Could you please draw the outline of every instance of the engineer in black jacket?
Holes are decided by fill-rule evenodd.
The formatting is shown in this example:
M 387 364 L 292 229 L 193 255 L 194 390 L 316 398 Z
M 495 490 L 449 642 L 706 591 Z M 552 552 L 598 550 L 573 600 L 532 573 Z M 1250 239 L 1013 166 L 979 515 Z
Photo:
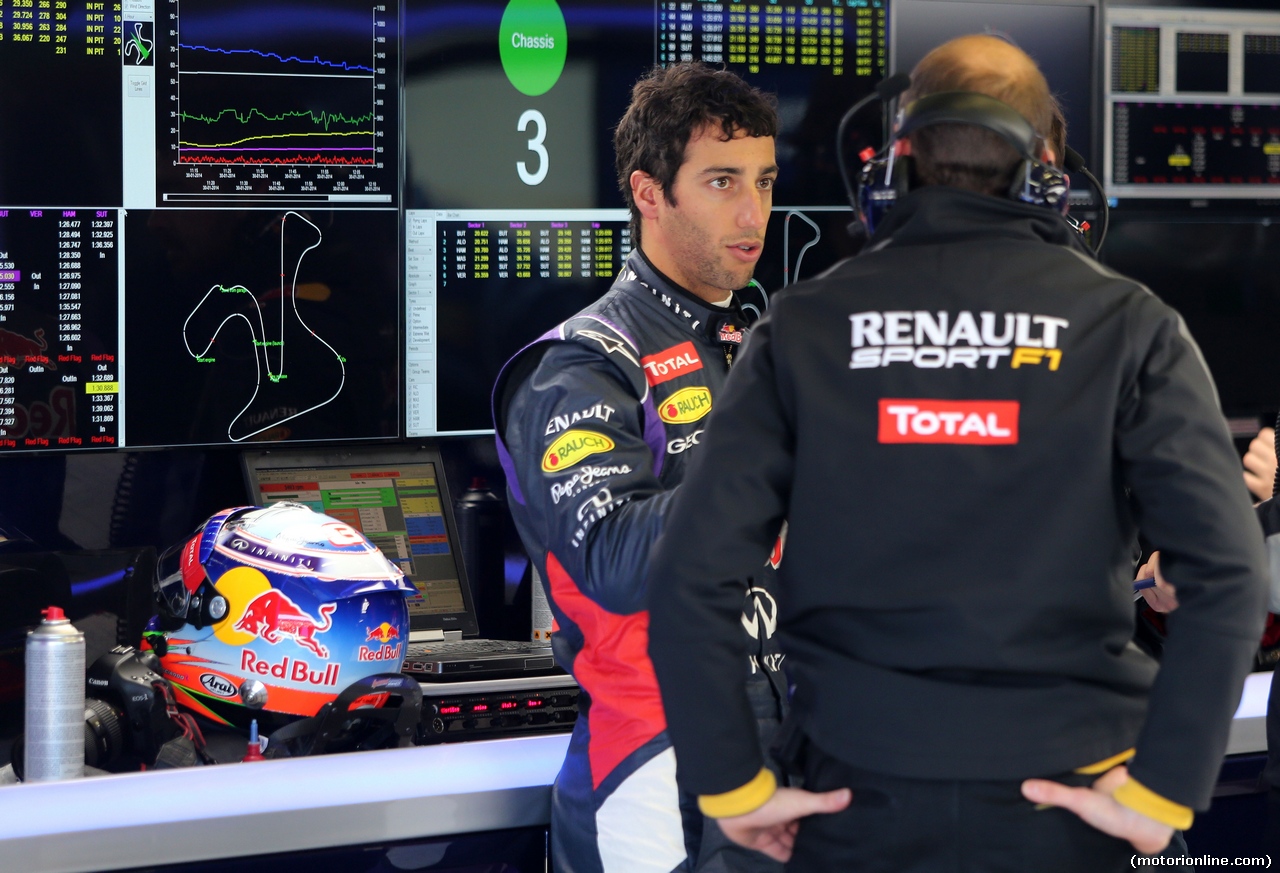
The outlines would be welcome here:
M 552 640 L 557 662 L 572 673 L 582 688 L 581 711 L 552 795 L 552 850 L 557 873 L 774 873 L 777 862 L 730 842 L 698 810 L 693 794 L 682 793 L 647 647 L 646 574 L 649 553 L 690 460 L 700 454 L 705 418 L 715 406 L 737 350 L 768 301 L 750 281 L 762 248 L 777 170 L 774 147 L 777 119 L 772 99 L 731 73 L 695 63 L 656 69 L 634 86 L 631 104 L 614 134 L 619 182 L 632 214 L 633 239 L 639 242 L 605 296 L 552 330 L 508 362 L 495 389 L 495 421 L 514 519 L 547 593 L 558 626 Z M 732 680 L 746 695 L 754 715 L 746 738 L 760 749 L 784 713 L 788 690 L 775 633 L 773 570 L 763 554 L 738 598 L 740 654 Z
M 1013 198 L 1028 196 L 1054 157 L 1042 142 L 1052 120 L 1052 97 L 1033 61 L 1013 46 L 989 37 L 966 37 L 936 49 L 914 70 L 904 118 L 916 182 L 881 223 L 864 253 L 776 299 L 735 367 L 669 518 L 650 567 L 650 647 L 681 772 L 728 835 L 786 859 L 795 870 L 990 871 L 1101 871 L 1127 869 L 1133 850 L 1156 853 L 1209 802 L 1231 720 L 1262 627 L 1267 570 L 1262 544 L 1210 377 L 1179 316 L 1141 286 L 1097 264 L 1059 212 Z M 806 790 L 777 788 L 748 732 L 750 713 L 739 682 L 741 582 L 768 549 L 780 518 L 790 519 L 786 559 L 780 570 L 781 634 L 793 680 Z M 1138 526 L 1164 553 L 1162 568 L 1180 598 L 1161 669 L 1129 643 L 1133 632 L 1131 541 Z M 933 122 L 938 106 L 963 104 L 982 125 Z

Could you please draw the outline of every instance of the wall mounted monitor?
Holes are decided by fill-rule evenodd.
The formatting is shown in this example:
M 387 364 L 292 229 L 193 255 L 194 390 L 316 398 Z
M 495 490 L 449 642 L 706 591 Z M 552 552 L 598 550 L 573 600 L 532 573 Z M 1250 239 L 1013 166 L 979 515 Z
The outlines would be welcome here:
M 1185 216 L 1174 222 L 1163 216 L 1125 218 L 1114 223 L 1102 255 L 1108 266 L 1147 285 L 1159 298 L 1178 310 L 1199 347 L 1214 379 L 1223 411 L 1229 416 L 1260 416 L 1265 424 L 1271 423 L 1280 404 L 1280 388 L 1273 377 L 1275 338 L 1280 332 L 1280 226 L 1260 222 L 1195 220 Z
M 525 210 L 410 210 L 406 217 L 406 428 L 410 437 L 441 433 L 491 433 L 490 393 L 502 365 L 523 346 L 605 293 L 632 248 L 627 210 Z
M 409 210 L 406 219 L 406 424 L 410 437 L 441 433 L 491 433 L 490 392 L 501 367 L 518 350 L 604 293 L 633 247 L 626 210 Z M 852 216 L 847 206 L 775 207 L 769 220 L 765 249 L 755 275 L 769 293 L 814 276 L 857 249 L 847 228 Z
M 123 417 L 128 445 L 243 445 L 266 441 L 343 441 L 395 437 L 398 432 L 398 332 L 397 213 L 393 210 L 299 210 L 129 210 L 122 225 L 127 240 Z
M 835 142 L 838 123 L 846 110 L 866 95 L 889 73 L 890 3 L 886 0 L 795 0 L 791 2 L 668 2 L 658 2 L 658 61 L 699 60 L 727 66 L 759 87 L 777 95 L 780 119 L 777 153 L 780 170 L 774 193 L 774 206 L 843 205 L 848 203 L 836 162 Z M 853 121 L 843 146 L 851 155 L 883 142 L 882 113 L 868 110 Z
M 1010 0 L 1003 2 L 978 2 L 974 0 L 895 0 L 891 14 L 892 58 L 894 72 L 909 72 L 931 49 L 958 36 L 987 32 L 1010 40 L 1036 60 L 1064 111 L 1068 127 L 1068 143 L 1084 158 L 1087 165 L 1094 166 L 1096 153 L 1097 57 L 1099 6 L 1098 0 Z
M 1191 206 L 1233 209 L 1275 205 L 1280 198 L 1280 11 L 1273 9 L 1230 9 L 1171 7 L 1110 6 L 1107 11 L 1104 60 L 1105 102 L 1105 187 L 1120 206 L 1184 209 Z
M 279 441 L 339 441 L 395 437 L 399 429 L 399 3 L 359 0 L 130 0 L 126 2 L 11 0 L 0 3 L 0 105 L 5 125 L 0 141 L 0 453 Z
M 778 144 L 781 171 L 774 203 L 835 205 L 846 202 L 834 160 L 835 128 L 844 111 L 886 75 L 888 1 L 879 0 L 560 0 L 557 15 L 524 24 L 505 0 L 406 0 L 404 33 L 406 202 L 412 208 L 449 209 L 594 208 L 623 206 L 614 170 L 612 131 L 628 104 L 632 84 L 654 65 L 697 59 L 738 72 L 756 85 L 778 95 L 782 126 Z M 853 140 L 878 145 L 882 131 L 878 113 L 870 113 Z

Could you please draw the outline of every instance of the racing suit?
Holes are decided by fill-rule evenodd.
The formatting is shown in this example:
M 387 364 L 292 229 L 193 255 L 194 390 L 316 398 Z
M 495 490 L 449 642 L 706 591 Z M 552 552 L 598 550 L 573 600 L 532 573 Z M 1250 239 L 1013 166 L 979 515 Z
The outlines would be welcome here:
M 700 452 L 705 419 L 718 398 L 732 358 L 766 301 L 761 292 L 739 292 L 728 307 L 710 306 L 663 277 L 636 249 L 605 296 L 514 356 L 495 386 L 495 422 L 512 515 L 547 593 L 556 623 L 552 643 L 558 663 L 574 675 L 582 689 L 579 714 L 565 762 L 553 789 L 552 838 L 556 869 L 573 873 L 699 870 L 777 870 L 778 864 L 726 841 L 716 825 L 703 819 L 691 794 L 680 796 L 661 702 L 649 657 L 646 578 L 649 550 L 664 528 L 665 514 L 690 459 Z M 732 678 L 747 694 L 754 716 L 748 739 L 759 751 L 778 722 L 788 694 L 774 631 L 778 606 L 770 589 L 781 546 L 767 561 L 763 555 L 738 592 L 742 654 Z
M 750 710 L 730 678 L 741 655 L 726 580 L 743 577 L 768 549 L 777 520 L 789 518 L 787 557 L 780 570 L 782 643 L 796 688 L 792 707 L 812 748 L 876 778 L 946 781 L 959 791 L 992 779 L 1010 785 L 1005 810 L 1032 834 L 1036 825 L 1070 813 L 1041 816 L 1018 794 L 1019 779 L 1078 771 L 1081 778 L 1127 759 L 1131 778 L 1116 801 L 1179 828 L 1207 806 L 1265 615 L 1266 558 L 1212 382 L 1179 316 L 1144 288 L 1094 262 L 1062 218 L 1046 209 L 948 188 L 925 187 L 900 201 L 863 254 L 776 298 L 735 368 L 667 523 L 683 536 L 663 538 L 652 558 L 651 651 L 684 777 L 712 815 L 736 815 L 761 805 L 774 789 L 756 748 L 739 736 Z M 1162 553 L 1162 568 L 1180 599 L 1160 669 L 1133 645 L 1131 544 L 1137 526 Z M 876 815 L 881 823 L 866 838 L 889 832 L 895 807 L 862 807 L 856 802 L 837 816 L 817 816 L 800 824 L 797 858 L 811 832 L 835 839 Z M 900 824 L 906 834 L 948 826 L 933 819 Z M 1118 843 L 1105 850 L 1127 862 L 1132 849 Z

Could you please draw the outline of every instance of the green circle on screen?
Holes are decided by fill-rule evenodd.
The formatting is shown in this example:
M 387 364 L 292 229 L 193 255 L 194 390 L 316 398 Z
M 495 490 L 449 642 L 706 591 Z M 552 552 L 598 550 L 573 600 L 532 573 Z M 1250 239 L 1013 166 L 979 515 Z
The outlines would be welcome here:
M 533 96 L 544 94 L 556 84 L 564 68 L 567 46 L 567 33 L 564 18 L 556 0 L 510 0 L 504 12 L 500 26 L 500 56 L 504 71 L 512 85 L 523 94 Z

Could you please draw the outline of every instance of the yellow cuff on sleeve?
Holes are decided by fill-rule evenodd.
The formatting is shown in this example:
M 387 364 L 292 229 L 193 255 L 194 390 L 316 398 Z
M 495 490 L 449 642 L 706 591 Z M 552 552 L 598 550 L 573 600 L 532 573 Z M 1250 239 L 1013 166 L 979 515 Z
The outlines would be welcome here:
M 1130 749 L 1088 766 L 1078 768 L 1073 772 L 1083 775 L 1099 775 L 1106 772 L 1114 767 L 1124 763 L 1131 759 L 1135 754 L 1135 748 Z
M 1112 796 L 1120 804 L 1141 814 L 1179 830 L 1187 830 L 1193 822 L 1194 812 L 1190 808 L 1176 803 L 1157 794 L 1131 777 L 1126 782 L 1119 786 Z
M 698 800 L 699 807 L 704 814 L 712 818 L 723 818 L 746 814 L 762 806 L 776 792 L 777 784 L 774 774 L 766 768 L 762 768 L 756 777 L 741 787 L 722 794 L 700 796 Z

